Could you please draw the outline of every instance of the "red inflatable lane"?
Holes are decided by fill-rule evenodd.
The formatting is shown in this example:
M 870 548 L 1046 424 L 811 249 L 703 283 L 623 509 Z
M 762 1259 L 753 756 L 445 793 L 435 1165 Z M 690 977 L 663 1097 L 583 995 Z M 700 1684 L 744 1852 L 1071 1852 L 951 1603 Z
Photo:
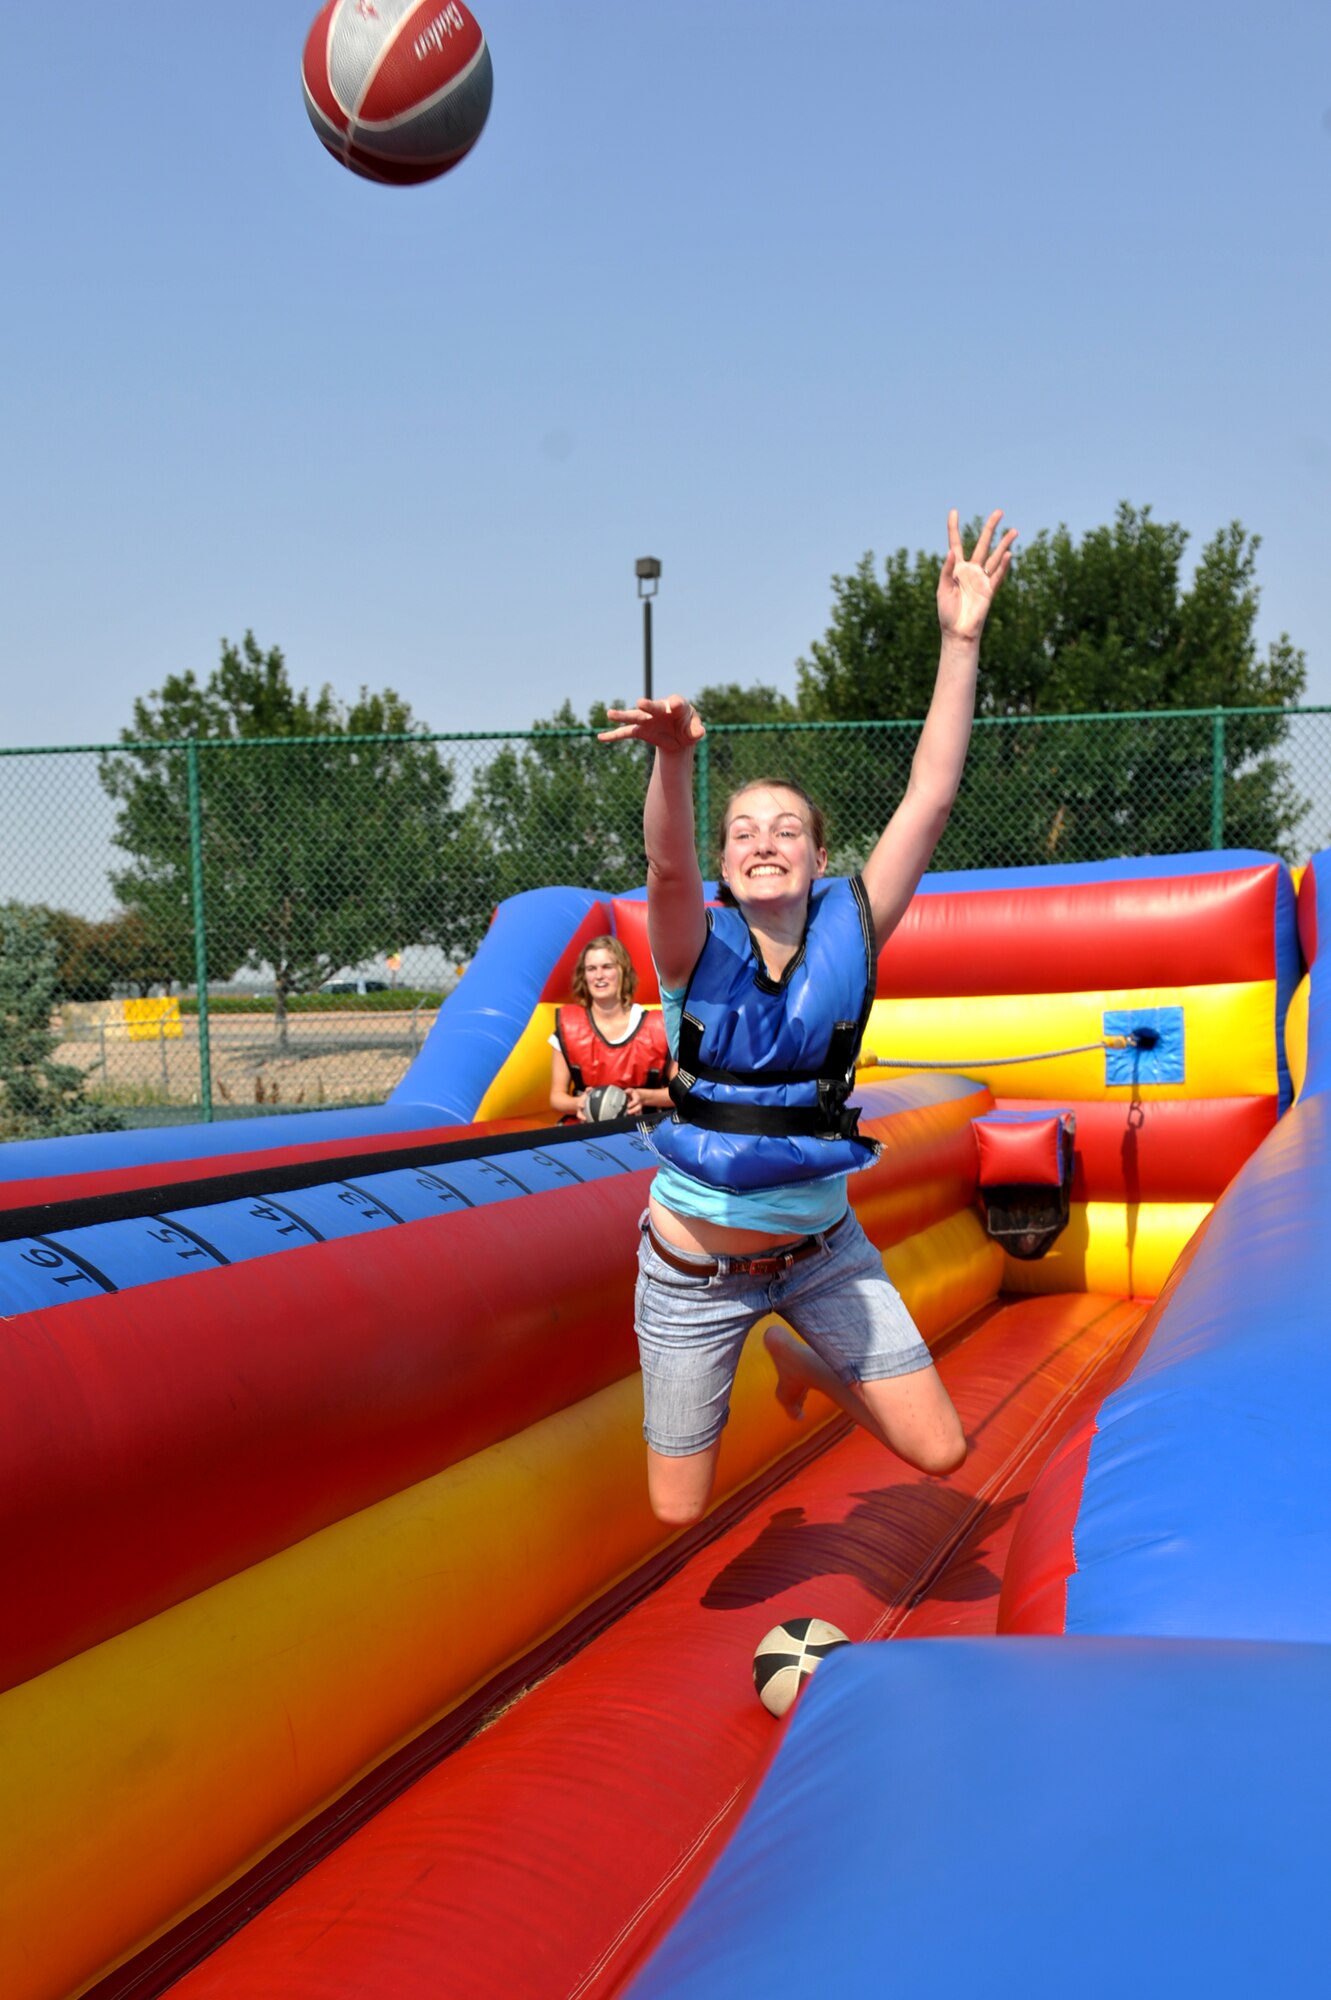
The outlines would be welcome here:
M 13 1321 L 0 1352 L 0 1685 L 10 1686 L 633 1372 L 638 1364 L 631 1319 L 638 1227 L 650 1173 L 646 1170 L 382 1230 L 58 1306 Z M 990 1101 L 984 1091 L 865 1125 L 888 1143 L 880 1162 L 863 1176 L 868 1232 L 881 1248 L 968 1205 L 973 1189 L 971 1115 Z
M 1094 1367 L 1103 1366 L 1137 1322 L 1136 1308 L 1081 1295 L 1021 1301 L 987 1309 L 941 1359 L 942 1372 L 975 1445 L 966 1468 L 945 1482 L 910 1473 L 859 1431 L 845 1438 L 694 1555 L 675 1576 L 363 1828 L 180 1983 L 180 2000 L 346 2000 L 372 1993 L 428 2000 L 549 2000 L 552 1994 L 606 2000 L 674 1915 L 728 1832 L 781 1733 L 752 1693 L 751 1655 L 759 1636 L 785 1616 L 816 1613 L 858 1639 L 891 1628 L 918 1591 L 951 1574 L 949 1560 L 977 1523 L 1016 1503 L 1028 1452 Z M 969 1566 L 958 1588 L 997 1602 L 998 1578 Z
M 1202 1244 L 1210 1224 L 1208 1219 L 1183 1252 L 1157 1300 L 1145 1311 L 1131 1339 L 1125 1343 L 1112 1364 L 1070 1404 L 1054 1434 L 1057 1441 L 1038 1474 L 1016 1527 L 1004 1569 L 997 1621 L 998 1631 L 1030 1635 L 1063 1635 L 1066 1624 L 1067 1579 L 1076 1569 L 1074 1526 L 1080 1510 L 1087 1467 L 1101 1405 L 1127 1380 Z
M 1236 1097 L 1207 1100 L 1107 1101 L 1054 1100 L 1050 1108 L 1072 1110 L 1076 1116 L 1075 1165 L 1071 1199 L 1079 1201 L 1215 1201 L 1277 1122 L 1277 1100 L 1273 1097 Z M 1030 1112 L 1034 1107 L 1026 1100 L 996 1099 L 997 1108 Z
M 1003 1490 L 979 1508 L 943 1572 L 920 1601 L 900 1609 L 889 1633 L 892 1638 L 991 1636 L 999 1629 L 999 1599 L 994 1580 L 1005 1575 L 1012 1541 L 1025 1516 L 1029 1490 L 1035 1474 L 1042 1471 L 1051 1438 L 1059 1437 L 1089 1402 L 1099 1402 L 1107 1390 L 1136 1359 L 1138 1332 L 1149 1308 L 1140 1302 L 1120 1301 L 1108 1306 L 1096 1329 L 1104 1336 L 1105 1362 L 1090 1375 L 1089 1386 L 1068 1403 L 1051 1406 L 1042 1423 L 1037 1416 L 1005 1468 Z M 1066 1309 L 1066 1301 L 1059 1301 L 1054 1310 Z
M 1286 873 L 1282 863 L 1212 874 L 971 891 L 915 897 L 879 958 L 877 994 L 905 998 L 1013 993 L 1048 994 L 1110 988 L 1208 984 L 1268 979 L 1276 976 L 1277 892 Z

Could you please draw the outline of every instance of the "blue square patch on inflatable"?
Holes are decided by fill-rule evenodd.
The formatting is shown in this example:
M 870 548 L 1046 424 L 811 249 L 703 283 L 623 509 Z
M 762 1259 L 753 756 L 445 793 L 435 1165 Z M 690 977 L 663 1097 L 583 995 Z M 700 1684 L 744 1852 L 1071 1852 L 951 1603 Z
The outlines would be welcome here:
M 1106 1042 L 1115 1037 L 1136 1038 L 1129 1046 L 1105 1049 L 1105 1085 L 1127 1087 L 1185 1082 L 1184 1009 L 1171 1007 L 1104 1010 L 1103 1032 Z

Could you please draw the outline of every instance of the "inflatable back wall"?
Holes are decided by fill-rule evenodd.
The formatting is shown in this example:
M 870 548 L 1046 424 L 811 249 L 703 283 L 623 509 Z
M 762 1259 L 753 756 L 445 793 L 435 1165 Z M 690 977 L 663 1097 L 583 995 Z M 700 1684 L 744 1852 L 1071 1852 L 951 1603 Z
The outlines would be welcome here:
M 1015 1290 L 1093 1290 L 1153 1297 L 1211 1204 L 1291 1099 L 1282 1025 L 1300 971 L 1295 898 L 1289 870 L 1267 855 L 1222 853 L 1068 867 L 929 877 L 880 956 L 878 994 L 867 1037 L 880 1061 L 935 1059 L 987 1083 L 1002 1104 L 1049 1100 L 1076 1113 L 1077 1165 L 1070 1226 L 1051 1254 L 1032 1264 L 1009 1261 L 1004 1287 Z M 1102 1044 L 1146 1029 L 1151 1047 L 1112 1048 Z M 1041 1056 L 1038 1052 L 1081 1048 L 1081 1054 Z
M 1228 852 L 1074 866 L 930 875 L 879 956 L 877 994 L 864 1042 L 887 1076 L 921 1064 L 970 1076 L 1003 1103 L 1054 1102 L 1076 1113 L 1078 1156 L 1071 1225 L 1053 1255 L 1035 1264 L 1010 1263 L 1004 1283 L 1013 1289 L 1087 1289 L 1152 1297 L 1212 1203 L 1292 1098 L 1282 1027 L 1300 971 L 1295 892 L 1288 868 L 1268 855 Z M 487 1057 L 499 1057 L 493 1072 L 473 1078 L 473 1112 L 486 1118 L 534 1114 L 547 1104 L 554 1009 L 569 1001 L 575 957 L 590 936 L 612 931 L 630 951 L 644 1004 L 660 1002 L 641 896 L 556 904 L 576 891 L 535 892 L 506 905 L 469 980 L 482 972 L 473 1009 L 486 1008 Z M 458 1069 L 449 1052 L 465 1018 L 446 1011 L 425 1060 Z M 1151 1048 L 1105 1048 L 1136 1028 L 1150 1031 Z M 497 993 L 509 995 L 503 1046 L 494 1031 Z M 398 1096 L 421 1089 L 409 1077 Z

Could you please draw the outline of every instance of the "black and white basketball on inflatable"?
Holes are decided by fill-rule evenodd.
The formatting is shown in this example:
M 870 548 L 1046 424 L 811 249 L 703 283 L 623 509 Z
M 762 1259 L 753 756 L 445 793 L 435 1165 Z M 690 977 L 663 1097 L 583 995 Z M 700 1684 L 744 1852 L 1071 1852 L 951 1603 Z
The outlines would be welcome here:
M 492 66 L 484 34 L 463 0 L 327 0 L 311 26 L 304 49 L 302 76 L 305 105 L 316 133 L 329 152 L 353 172 L 381 182 L 407 184 L 432 180 L 456 165 L 475 144 L 485 124 L 492 96 Z
M 816 1666 L 831 1651 L 850 1643 L 846 1635 L 830 1622 L 812 1616 L 787 1619 L 766 1634 L 755 1651 L 753 1667 L 754 1683 L 761 1701 L 775 1716 L 783 1716 Z

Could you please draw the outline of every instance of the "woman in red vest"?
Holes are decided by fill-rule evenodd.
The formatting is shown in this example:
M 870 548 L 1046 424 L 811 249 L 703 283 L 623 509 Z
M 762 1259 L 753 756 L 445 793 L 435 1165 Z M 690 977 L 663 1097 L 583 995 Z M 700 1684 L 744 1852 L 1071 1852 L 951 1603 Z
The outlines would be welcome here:
M 577 1004 L 557 1010 L 554 1034 L 550 1038 L 553 1054 L 550 1105 L 563 1121 L 588 1118 L 587 1093 L 600 1086 L 617 1085 L 626 1092 L 625 1115 L 636 1116 L 646 1109 L 667 1107 L 671 1101 L 666 1085 L 675 1067 L 668 1050 L 661 1013 L 633 1003 L 638 979 L 628 952 L 616 938 L 606 935 L 592 940 L 582 951 L 571 983 Z

